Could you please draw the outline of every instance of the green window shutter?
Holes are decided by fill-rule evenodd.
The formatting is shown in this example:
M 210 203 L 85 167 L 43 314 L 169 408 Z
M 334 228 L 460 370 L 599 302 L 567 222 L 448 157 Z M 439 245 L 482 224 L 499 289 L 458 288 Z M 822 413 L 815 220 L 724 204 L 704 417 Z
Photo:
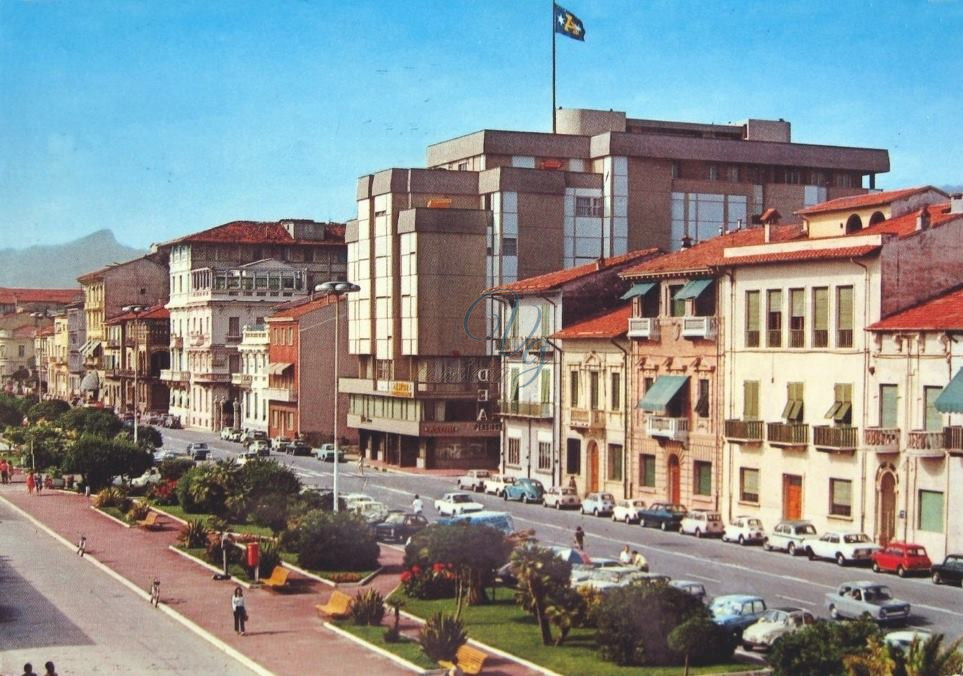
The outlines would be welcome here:
M 935 401 L 942 391 L 940 387 L 924 387 L 925 417 L 925 429 L 928 431 L 938 431 L 942 429 L 943 425 L 942 415 L 935 405 Z
M 893 384 L 882 384 L 880 387 L 880 419 L 879 426 L 885 428 L 894 428 L 898 426 L 898 386 Z
M 596 371 L 590 371 L 590 378 L 589 388 L 590 392 L 590 406 L 592 410 L 599 410 L 599 373 Z
M 510 401 L 515 402 L 519 401 L 519 368 L 510 368 L 510 380 L 509 384 L 510 390 Z
M 551 333 L 551 310 L 547 307 L 540 307 L 540 327 L 541 333 L 539 334 L 543 337 L 549 336 Z
M 743 400 L 744 404 L 743 411 L 743 420 L 759 420 L 759 381 L 744 381 L 744 391 Z
M 610 396 L 610 406 L 612 410 L 619 410 L 621 407 L 621 376 L 620 372 L 611 372 L 611 381 L 610 385 L 611 389 Z
M 694 463 L 695 473 L 695 490 L 697 495 L 711 495 L 712 473 L 712 465 L 708 462 L 697 461 Z
M 792 289 L 790 292 L 790 301 L 791 317 L 802 317 L 805 313 L 805 292 L 801 289 Z
M 540 403 L 549 403 L 551 400 L 551 372 L 543 367 L 540 373 Z
M 827 288 L 813 288 L 813 304 L 814 310 L 813 325 L 815 330 L 828 330 L 828 324 L 829 299 Z
M 944 496 L 942 492 L 919 490 L 919 507 L 918 526 L 920 530 L 939 533 L 943 532 L 943 506 Z
M 640 484 L 645 487 L 655 487 L 655 463 L 656 459 L 654 455 L 648 454 L 643 454 L 640 459 Z
M 579 380 L 577 371 L 571 371 L 570 378 L 570 405 L 573 407 L 579 407 Z
M 853 287 L 837 287 L 837 330 L 853 330 Z
M 746 313 L 747 330 L 754 331 L 759 330 L 760 318 L 760 291 L 746 291 Z

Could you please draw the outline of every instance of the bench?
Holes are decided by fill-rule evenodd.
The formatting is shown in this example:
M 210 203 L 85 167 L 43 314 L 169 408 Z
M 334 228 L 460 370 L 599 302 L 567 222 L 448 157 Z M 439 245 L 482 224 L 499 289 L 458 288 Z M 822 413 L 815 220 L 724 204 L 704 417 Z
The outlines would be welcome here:
M 319 604 L 315 606 L 320 616 L 327 616 L 333 618 L 344 618 L 349 614 L 351 605 L 353 601 L 352 597 L 340 591 L 336 590 L 332 592 L 327 603 L 323 605 Z
M 488 656 L 487 654 L 464 643 L 456 652 L 456 659 L 458 668 L 466 674 L 475 675 L 481 673 L 484 663 Z M 450 669 L 454 666 L 454 662 L 444 661 L 439 661 L 438 665 L 446 669 Z
M 137 525 L 146 529 L 152 530 L 160 528 L 161 524 L 157 522 L 158 516 L 157 512 L 150 511 L 145 519 L 137 521 Z
M 269 578 L 261 580 L 261 583 L 273 589 L 279 589 L 286 586 L 290 572 L 288 569 L 281 566 L 275 566 Z

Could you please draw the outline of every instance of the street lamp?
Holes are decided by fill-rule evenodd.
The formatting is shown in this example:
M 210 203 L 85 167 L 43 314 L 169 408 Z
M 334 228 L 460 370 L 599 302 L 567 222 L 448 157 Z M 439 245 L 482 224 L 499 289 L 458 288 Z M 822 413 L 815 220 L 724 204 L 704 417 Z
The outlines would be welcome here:
M 133 370 L 134 382 L 134 403 L 133 426 L 133 441 L 135 445 L 138 443 L 138 424 L 139 404 L 138 389 L 139 351 L 135 337 L 134 354 L 134 366 Z M 127 305 L 121 309 L 126 313 L 134 314 L 135 322 L 140 314 L 146 310 L 146 307 L 138 305 Z M 122 344 L 123 355 L 126 354 L 126 344 Z M 126 337 L 123 342 L 126 343 Z
M 340 313 L 339 309 L 340 297 L 349 293 L 360 291 L 360 286 L 346 281 L 330 281 L 315 286 L 314 291 L 327 295 L 334 295 L 338 298 L 335 307 L 335 344 L 334 367 L 334 414 L 333 427 L 334 445 L 333 494 L 333 511 L 339 512 L 338 486 L 339 464 L 338 419 L 339 413 L 338 381 L 339 371 L 339 317 Z

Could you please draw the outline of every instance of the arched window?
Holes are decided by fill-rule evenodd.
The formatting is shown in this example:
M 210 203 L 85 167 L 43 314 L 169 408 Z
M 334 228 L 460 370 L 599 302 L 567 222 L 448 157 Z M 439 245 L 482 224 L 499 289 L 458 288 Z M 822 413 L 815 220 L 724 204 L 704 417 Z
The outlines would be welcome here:
M 862 229 L 862 221 L 858 214 L 852 214 L 849 218 L 846 223 L 845 231 L 847 235 L 858 231 Z
M 871 216 L 868 223 L 869 227 L 870 227 L 887 219 L 881 211 L 875 211 Z

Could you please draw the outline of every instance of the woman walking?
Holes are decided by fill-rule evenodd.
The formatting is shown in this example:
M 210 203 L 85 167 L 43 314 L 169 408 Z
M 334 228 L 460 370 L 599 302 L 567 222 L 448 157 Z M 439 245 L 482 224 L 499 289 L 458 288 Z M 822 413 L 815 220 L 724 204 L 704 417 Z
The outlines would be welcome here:
M 35 480 L 33 472 L 28 472 L 26 479 L 26 486 L 29 494 L 33 494 L 35 486 Z
M 238 585 L 234 591 L 232 599 L 232 605 L 234 620 L 234 626 L 236 633 L 242 636 L 245 635 L 245 623 L 247 619 L 247 615 L 245 605 L 242 588 Z

